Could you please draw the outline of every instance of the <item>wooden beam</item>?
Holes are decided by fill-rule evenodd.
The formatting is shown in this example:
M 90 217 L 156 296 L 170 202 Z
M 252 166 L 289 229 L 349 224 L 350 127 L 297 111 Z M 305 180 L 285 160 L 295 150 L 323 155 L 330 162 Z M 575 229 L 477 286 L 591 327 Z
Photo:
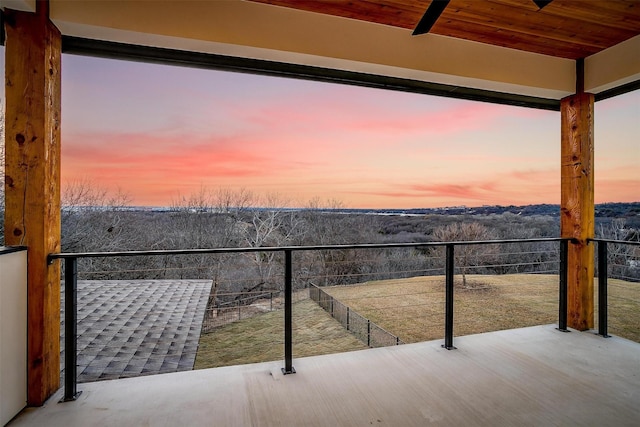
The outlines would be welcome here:
M 6 9 L 5 24 L 6 154 L 5 185 L 6 204 L 5 219 L 5 238 L 7 245 L 28 245 L 28 402 L 30 406 L 40 405 L 59 388 L 60 366 L 59 332 L 60 328 L 60 275 L 59 264 L 47 265 L 47 254 L 60 251 L 60 176 L 61 34 L 42 11 L 37 14 Z
M 594 180 L 593 167 L 594 145 L 594 94 L 579 93 L 561 100 L 561 236 L 575 239 L 574 243 L 570 243 L 568 255 L 568 313 L 567 318 L 568 326 L 580 330 L 594 328 L 594 290 L 593 286 L 594 264 L 594 254 L 593 245 L 588 243 L 586 239 L 594 237 Z

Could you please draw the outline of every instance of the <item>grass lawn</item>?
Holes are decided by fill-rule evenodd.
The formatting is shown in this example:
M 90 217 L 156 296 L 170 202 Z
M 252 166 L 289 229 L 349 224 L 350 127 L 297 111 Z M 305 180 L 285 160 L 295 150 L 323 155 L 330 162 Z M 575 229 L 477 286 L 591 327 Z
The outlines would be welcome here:
M 515 274 L 511 275 L 467 275 L 468 287 L 455 286 L 454 336 L 557 323 L 558 315 L 558 275 Z M 324 287 L 326 292 L 407 343 L 439 339 L 444 339 L 444 276 L 430 276 L 367 282 L 359 285 Z M 278 310 L 221 327 L 209 334 L 202 335 L 194 369 L 283 359 L 283 310 Z M 293 303 L 294 357 L 334 353 L 367 348 L 315 303 L 308 299 Z M 640 284 L 613 279 L 609 279 L 609 333 L 640 342 Z
M 608 279 L 608 330 L 609 334 L 620 336 L 640 343 L 640 283 L 636 283 L 614 279 Z M 597 300 L 597 287 L 596 289 L 596 302 Z M 596 325 L 597 323 L 597 310 L 596 312 Z
M 511 275 L 468 275 L 468 290 L 457 285 L 454 294 L 454 335 L 458 336 L 514 328 L 556 323 L 558 318 L 558 275 L 515 274 Z M 322 288 L 329 294 L 408 343 L 444 338 L 444 276 L 430 276 L 367 282 L 359 285 Z M 640 342 L 640 284 L 613 279 L 609 279 L 609 333 Z
M 284 360 L 284 343 L 283 338 L 284 310 L 277 310 L 223 326 L 210 333 L 201 335 L 194 369 L 198 369 L 279 360 Z M 365 345 L 345 329 L 327 313 L 311 300 L 307 299 L 293 304 L 293 357 L 300 357 L 365 349 Z

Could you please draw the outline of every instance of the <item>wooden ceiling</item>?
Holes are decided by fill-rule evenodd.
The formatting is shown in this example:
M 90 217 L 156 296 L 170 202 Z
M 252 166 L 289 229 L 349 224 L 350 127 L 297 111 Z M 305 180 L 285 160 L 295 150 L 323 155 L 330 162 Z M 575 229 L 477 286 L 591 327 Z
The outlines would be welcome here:
M 554 0 L 541 10 L 532 0 L 452 0 L 431 29 L 430 33 L 569 59 L 585 58 L 640 34 L 640 0 Z M 431 3 L 427 0 L 250 0 L 252 1 L 370 22 L 413 30 Z

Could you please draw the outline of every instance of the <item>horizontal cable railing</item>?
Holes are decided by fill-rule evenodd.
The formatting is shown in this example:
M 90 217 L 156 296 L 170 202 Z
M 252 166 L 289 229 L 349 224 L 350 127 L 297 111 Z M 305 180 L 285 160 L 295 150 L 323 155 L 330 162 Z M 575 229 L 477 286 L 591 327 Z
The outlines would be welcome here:
M 78 261 L 95 259 L 145 257 L 165 257 L 207 255 L 225 255 L 236 254 L 255 255 L 280 253 L 282 271 L 272 276 L 282 281 L 282 289 L 276 290 L 284 308 L 284 374 L 294 373 L 292 358 L 292 307 L 294 282 L 301 280 L 324 280 L 326 284 L 341 283 L 345 284 L 396 277 L 408 277 L 418 275 L 435 275 L 444 273 L 445 279 L 444 348 L 453 350 L 454 320 L 454 277 L 456 273 L 464 275 L 498 273 L 529 273 L 552 272 L 559 275 L 559 295 L 558 326 L 559 330 L 566 330 L 566 269 L 568 238 L 539 238 L 477 241 L 411 243 L 389 243 L 338 245 L 194 249 L 67 253 L 50 254 L 48 261 L 64 260 L 65 304 L 65 389 L 64 400 L 74 400 L 77 395 L 77 305 Z M 348 271 L 349 262 L 339 259 L 332 259 L 336 272 L 329 275 L 313 273 L 307 266 L 297 262 L 294 276 L 293 254 L 315 252 L 326 254 L 334 250 L 341 253 L 348 251 L 374 251 L 360 261 L 365 261 L 359 271 Z M 404 268 L 402 256 L 395 260 L 397 267 L 382 272 L 376 270 L 375 266 L 383 254 L 374 254 L 375 251 L 385 251 L 402 248 L 423 252 L 433 265 L 429 268 Z M 363 317 L 354 312 L 349 321 L 350 328 L 360 329 L 366 324 L 366 337 L 380 336 L 379 341 L 398 344 L 402 339 Z M 527 249 L 500 254 L 489 251 L 468 251 L 464 248 L 498 245 L 532 244 L 534 243 L 560 244 L 555 255 L 549 255 L 547 251 Z M 221 292 L 217 310 L 237 310 L 242 304 L 236 297 L 235 308 L 233 296 Z M 250 298 L 268 295 L 271 304 L 276 294 L 260 290 Z M 526 262 L 523 253 L 540 257 L 534 262 Z M 106 273 L 89 268 L 93 275 L 106 275 Z M 556 263 L 557 268 L 540 267 Z M 129 269 L 128 273 L 137 273 L 136 269 Z M 522 255 L 522 261 L 513 259 Z M 337 315 L 346 316 L 346 310 Z M 161 269 L 140 269 L 148 271 Z M 238 319 L 243 314 L 238 311 Z M 188 269 L 193 267 L 186 266 L 181 268 Z M 428 251 L 435 251 L 431 256 Z
M 609 289 L 617 287 L 609 284 L 609 278 L 619 279 L 631 282 L 640 282 L 640 241 L 625 241 L 609 239 L 595 238 L 588 241 L 597 243 L 597 255 L 598 299 L 598 334 L 604 337 L 609 337 L 608 333 Z M 617 295 L 612 299 L 623 300 L 636 306 L 640 306 L 640 299 L 636 299 Z M 623 267 L 626 270 L 613 271 L 617 268 Z M 620 264 L 620 259 L 624 260 L 624 264 Z

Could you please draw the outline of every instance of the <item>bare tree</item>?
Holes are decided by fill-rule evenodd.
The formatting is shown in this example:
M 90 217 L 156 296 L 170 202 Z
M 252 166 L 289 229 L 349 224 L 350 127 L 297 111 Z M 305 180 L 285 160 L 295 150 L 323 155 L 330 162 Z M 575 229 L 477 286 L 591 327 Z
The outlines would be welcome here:
M 341 201 L 334 199 L 323 201 L 318 198 L 313 198 L 307 205 L 301 215 L 304 222 L 306 244 L 319 245 L 371 243 L 378 237 L 371 234 L 371 218 L 366 218 L 361 215 L 345 215 L 333 212 L 338 209 L 343 209 L 344 205 Z M 337 250 L 325 250 L 315 251 L 311 253 L 314 257 L 309 261 L 313 262 L 309 267 L 309 275 L 318 277 L 322 281 L 321 285 L 344 284 L 357 282 L 372 263 L 371 259 L 379 254 L 378 252 L 349 249 L 339 249 Z
M 203 187 L 187 196 L 179 196 L 171 202 L 171 226 L 166 232 L 171 236 L 169 248 L 202 248 L 233 247 L 238 245 L 240 229 L 239 224 L 247 214 L 248 208 L 253 202 L 254 197 L 252 193 L 245 190 L 213 189 Z
M 213 247 L 231 247 L 236 246 L 241 242 L 240 234 L 245 228 L 241 226 L 243 217 L 247 214 L 249 207 L 254 203 L 255 197 L 253 193 L 243 188 L 237 190 L 233 190 L 228 188 L 219 188 L 213 192 L 214 229 L 209 232 L 217 237 Z M 220 255 L 215 257 L 214 261 L 211 266 L 212 270 L 212 286 L 209 299 L 209 304 L 215 305 L 217 299 L 218 293 L 221 288 L 222 269 L 232 263 L 230 255 Z
M 608 256 L 609 274 L 613 277 L 619 278 L 625 280 L 630 280 L 637 281 L 640 277 L 640 251 L 637 246 L 614 243 L 608 243 Z M 640 230 L 628 227 L 625 218 L 617 218 L 606 224 L 601 224 L 598 228 L 598 237 L 606 239 L 621 241 L 636 242 L 640 241 Z
M 254 203 L 254 194 L 244 189 L 236 190 L 223 188 L 213 189 L 203 186 L 187 196 L 179 195 L 172 203 L 169 223 L 165 232 L 169 248 L 213 248 L 236 247 L 244 243 L 244 231 L 248 226 L 246 222 L 249 207 Z M 181 278 L 193 278 L 205 276 L 210 279 L 212 284 L 208 304 L 208 313 L 214 315 L 218 312 L 213 308 L 231 296 L 219 297 L 223 293 L 230 294 L 242 289 L 241 280 L 238 275 L 243 274 L 246 269 L 239 266 L 240 258 L 227 255 L 190 255 L 181 257 L 166 258 L 167 267 L 172 266 Z
M 298 217 L 294 212 L 285 210 L 288 201 L 276 193 L 270 193 L 257 202 L 259 206 L 253 208 L 249 226 L 245 228 L 245 242 L 251 247 L 283 246 L 289 244 L 294 236 L 300 229 L 300 222 Z M 275 260 L 276 254 L 272 252 L 255 252 L 250 255 L 258 273 L 258 284 L 252 285 L 250 291 L 272 285 L 274 268 L 278 265 Z
M 236 190 L 228 188 L 220 188 L 215 191 L 215 208 L 216 212 L 229 215 L 237 219 L 241 214 L 245 213 L 250 206 L 254 203 L 255 195 L 250 191 L 244 188 L 241 188 Z
M 112 193 L 86 178 L 65 183 L 61 195 L 61 242 L 62 250 L 67 252 L 112 251 L 138 249 L 144 245 L 145 236 L 141 233 L 133 231 L 137 226 L 133 220 L 134 215 L 126 210 L 130 199 L 126 193 L 119 189 Z M 90 278 L 111 278 L 114 272 L 125 270 L 130 272 L 135 271 L 142 260 L 126 259 L 121 260 L 111 257 L 105 258 L 89 258 L 82 261 L 82 270 L 93 272 Z
M 110 192 L 91 181 L 86 179 L 82 179 L 66 183 L 61 195 L 62 209 L 61 213 L 62 249 L 66 251 L 104 251 L 128 249 L 133 249 L 132 241 L 140 237 L 137 233 L 126 234 L 123 225 L 123 212 L 130 202 L 130 197 L 120 189 Z
M 443 227 L 436 228 L 433 233 L 434 240 L 443 242 L 470 241 L 488 240 L 493 237 L 490 231 L 484 226 L 476 222 L 462 223 L 464 222 L 457 222 Z M 459 267 L 462 278 L 462 286 L 467 289 L 467 275 L 471 267 L 478 265 L 480 257 L 488 253 L 491 249 L 486 245 L 457 245 L 455 249 L 455 264 Z

